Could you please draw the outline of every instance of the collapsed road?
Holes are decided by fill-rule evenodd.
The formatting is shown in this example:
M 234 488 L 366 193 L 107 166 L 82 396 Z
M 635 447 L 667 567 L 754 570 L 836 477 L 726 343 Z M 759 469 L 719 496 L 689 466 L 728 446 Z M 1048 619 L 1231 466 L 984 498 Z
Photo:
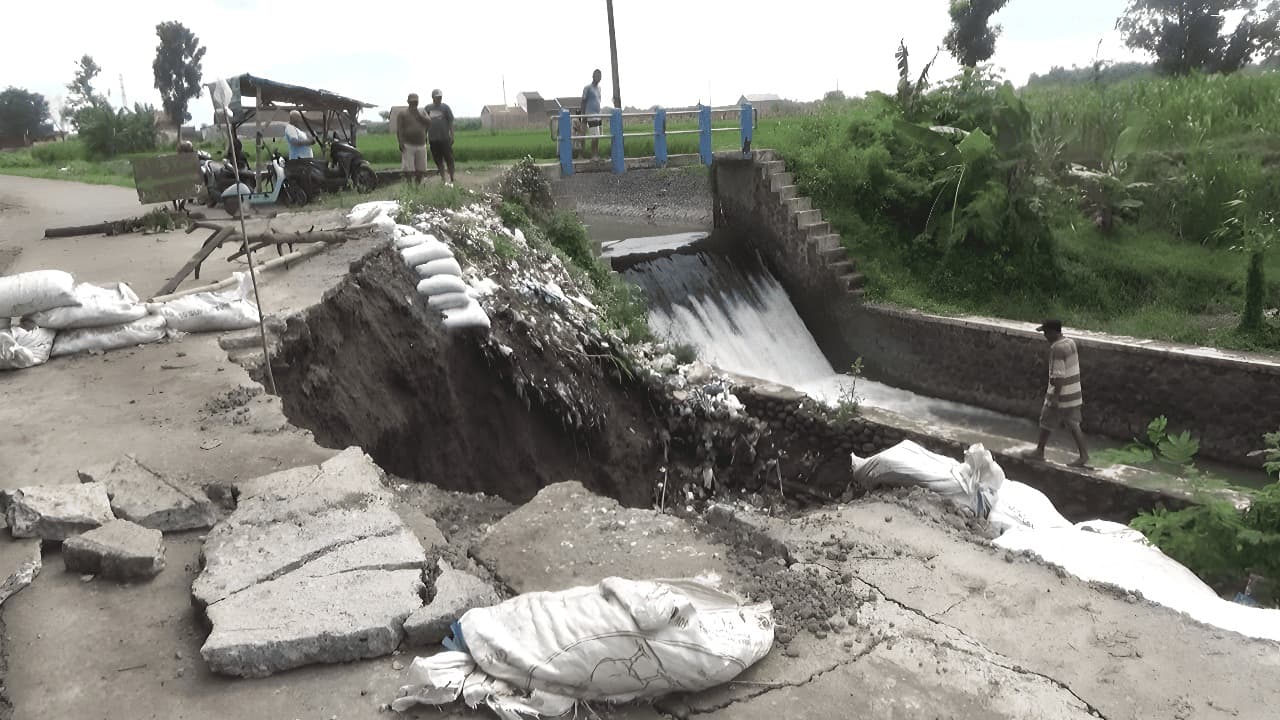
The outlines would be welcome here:
M 823 469 L 809 495 L 794 489 L 806 480 L 777 457 L 802 458 L 805 429 L 779 434 L 737 402 L 738 381 L 696 364 L 677 369 L 660 346 L 637 348 L 627 373 L 609 359 L 615 344 L 579 297 L 581 289 L 545 250 L 526 246 L 513 266 L 494 258 L 471 228 L 497 222 L 485 207 L 429 219 L 495 287 L 484 301 L 494 326 L 487 335 L 448 333 L 415 297 L 416 278 L 382 238 L 356 239 L 264 280 L 262 310 L 273 318 L 278 398 L 261 392 L 253 352 L 235 339 L 199 336 L 95 356 L 76 356 L 1 377 L 0 488 L 120 482 L 111 469 L 151 482 L 174 503 L 190 505 L 190 487 L 208 500 L 214 527 L 164 532 L 164 568 L 152 579 L 119 581 L 64 570 L 66 549 L 29 540 L 0 541 L 0 576 L 40 551 L 42 572 L 0 607 L 3 628 L 1 717 L 239 717 L 384 718 L 414 656 L 435 653 L 425 616 L 443 592 L 515 594 L 595 583 L 606 577 L 720 576 L 725 589 L 774 604 L 776 647 L 728 686 L 647 705 L 591 708 L 607 717 L 825 717 L 833 713 L 887 717 L 1266 718 L 1280 699 L 1277 646 L 1199 624 L 1129 593 L 1088 585 L 1029 557 L 992 548 L 983 522 L 920 490 L 859 494 Z M 94 255 L 118 253 L 117 239 L 40 241 L 17 238 L 0 248 L 22 247 L 12 271 L 57 266 L 96 281 Z M 163 270 L 142 267 L 116 279 L 158 288 Z M 449 705 L 445 717 L 483 717 L 482 712 Z M 154 244 L 183 243 L 175 232 L 150 237 Z M 440 710 L 423 708 L 406 717 L 438 717 Z M 471 580 L 441 582 L 447 571 Z

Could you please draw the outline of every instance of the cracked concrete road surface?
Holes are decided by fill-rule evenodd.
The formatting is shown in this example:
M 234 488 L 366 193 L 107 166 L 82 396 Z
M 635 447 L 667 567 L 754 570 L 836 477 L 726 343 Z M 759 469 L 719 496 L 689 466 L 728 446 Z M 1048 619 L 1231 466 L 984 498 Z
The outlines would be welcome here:
M 730 684 L 694 695 L 665 697 L 654 706 L 591 707 L 601 717 L 634 720 L 665 718 L 1074 718 L 1211 720 L 1276 718 L 1280 700 L 1280 645 L 1219 631 L 1124 594 L 1088 585 L 1036 562 L 993 548 L 951 511 L 925 494 L 876 496 L 786 519 L 727 512 L 710 524 L 621 506 L 563 483 L 499 520 L 458 511 L 477 499 L 437 492 L 420 495 L 414 507 L 447 531 L 455 561 L 471 557 L 510 591 L 559 589 L 617 575 L 636 579 L 717 572 L 726 588 L 775 603 L 779 643 L 767 657 Z M 332 665 L 312 665 L 258 679 L 214 676 L 199 656 L 209 632 L 191 601 L 205 533 L 190 531 L 165 535 L 167 569 L 149 583 L 121 585 L 65 573 L 56 547 L 46 549 L 41 576 L 0 606 L 0 716 L 34 720 L 74 718 L 290 718 L 359 720 L 394 717 L 381 709 L 406 682 L 411 654 Z M 216 336 L 192 335 L 179 342 L 56 361 L 43 368 L 0 375 L 0 488 L 78 482 L 76 471 L 132 453 L 156 472 L 196 483 L 236 484 L 285 469 L 316 465 L 336 454 L 287 422 L 278 399 L 245 391 L 258 385 L 218 347 Z M 0 272 L 59 266 L 89 280 L 129 280 L 145 291 L 162 284 L 198 241 L 182 234 L 42 241 L 38 232 L 47 224 L 75 224 L 130 214 L 139 207 L 128 190 L 58 186 L 88 199 L 77 214 L 40 208 L 39 202 L 60 203 L 41 182 L 0 177 Z M 368 247 L 352 242 L 264 280 L 264 311 L 279 316 L 316 302 Z M 411 710 L 404 718 L 490 718 L 492 713 L 454 706 Z M 0 540 L 0 570 L 26 558 L 32 544 Z M 219 258 L 208 266 L 215 279 L 232 269 Z

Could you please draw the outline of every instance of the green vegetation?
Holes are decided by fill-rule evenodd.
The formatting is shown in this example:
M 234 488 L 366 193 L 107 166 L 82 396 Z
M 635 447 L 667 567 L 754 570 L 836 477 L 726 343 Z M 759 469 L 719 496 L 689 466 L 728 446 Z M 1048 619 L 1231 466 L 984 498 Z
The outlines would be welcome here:
M 812 116 L 795 118 L 778 129 L 775 144 L 787 158 L 803 191 L 815 199 L 867 273 L 871 298 L 940 313 L 991 315 L 1029 321 L 1058 314 L 1074 325 L 1114 333 L 1233 348 L 1273 350 L 1280 348 L 1280 329 L 1273 318 L 1241 327 L 1251 262 L 1255 265 L 1251 306 L 1279 307 L 1280 287 L 1258 282 L 1258 276 L 1278 277 L 1280 260 L 1275 252 L 1232 254 L 1230 247 L 1246 245 L 1244 233 L 1230 238 L 1220 230 L 1240 211 L 1231 204 L 1243 189 L 1258 209 L 1277 205 L 1280 119 L 1271 110 L 1280 94 L 1280 74 L 1140 79 L 1111 84 L 1042 85 L 1019 93 L 980 67 L 925 91 L 927 76 L 912 78 L 900 51 L 901 83 L 896 97 L 872 93 L 866 100 L 830 104 Z
M 651 339 L 645 303 L 639 290 L 603 265 L 595 256 L 585 227 L 575 214 L 555 208 L 548 180 L 531 158 L 526 158 L 514 166 L 503 178 L 500 190 L 502 201 L 500 216 L 509 227 L 520 229 L 530 243 L 546 245 L 561 254 L 569 268 L 579 274 L 593 290 L 591 300 L 603 313 L 607 329 L 618 332 L 625 341 L 637 342 Z
M 834 419 L 840 422 L 847 422 L 856 418 L 860 414 L 861 398 L 857 393 L 857 383 L 863 372 L 863 365 L 862 358 L 858 357 L 850 368 L 849 376 L 851 380 L 849 385 L 841 389 L 837 397 L 833 412 Z
M 1273 606 L 1280 598 L 1275 593 L 1274 582 L 1280 578 L 1280 431 L 1264 436 L 1267 473 L 1278 479 L 1253 495 L 1249 508 L 1241 512 L 1227 502 L 1213 501 L 1194 507 L 1172 512 L 1161 509 L 1141 515 L 1130 523 L 1166 554 L 1186 566 L 1219 591 L 1242 591 L 1252 575 L 1271 581 L 1270 589 L 1255 587 L 1255 599 Z

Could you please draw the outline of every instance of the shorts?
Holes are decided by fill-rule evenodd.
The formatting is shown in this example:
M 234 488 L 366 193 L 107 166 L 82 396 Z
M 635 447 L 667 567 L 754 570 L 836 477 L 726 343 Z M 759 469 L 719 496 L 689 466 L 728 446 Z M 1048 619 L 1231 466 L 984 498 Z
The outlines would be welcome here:
M 1042 409 L 1039 422 L 1040 428 L 1046 430 L 1071 429 L 1080 425 L 1082 421 L 1082 406 L 1063 408 L 1050 404 L 1046 402 Z
M 453 165 L 453 158 L 452 141 L 447 140 L 443 141 L 431 141 L 430 146 L 431 154 L 434 161 L 437 165 L 443 162 Z
M 407 172 L 426 172 L 427 168 L 427 161 L 426 146 L 418 146 L 405 144 L 402 154 L 402 171 Z
M 590 136 L 601 136 L 602 120 L 598 119 L 589 119 L 587 122 L 587 130 L 586 134 Z

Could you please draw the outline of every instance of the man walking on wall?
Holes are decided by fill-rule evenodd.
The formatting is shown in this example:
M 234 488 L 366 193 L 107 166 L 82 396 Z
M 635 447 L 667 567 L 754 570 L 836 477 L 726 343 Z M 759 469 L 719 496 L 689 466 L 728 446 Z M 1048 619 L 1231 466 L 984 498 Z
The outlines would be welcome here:
M 426 172 L 426 150 L 430 120 L 418 109 L 419 97 L 414 93 L 407 96 L 408 108 L 399 114 L 396 120 L 396 131 L 399 148 L 402 155 L 402 169 L 403 177 L 407 182 L 411 176 L 416 184 L 420 184 Z
M 1036 330 L 1042 333 L 1050 344 L 1049 373 L 1049 383 L 1040 419 L 1040 431 L 1037 448 L 1023 452 L 1023 456 L 1029 459 L 1043 460 L 1048 439 L 1054 430 L 1065 429 L 1069 430 L 1077 446 L 1079 457 L 1070 464 L 1075 467 L 1088 467 L 1089 456 L 1081 426 L 1083 400 L 1078 350 L 1073 340 L 1063 337 L 1061 321 L 1048 319 Z
M 592 160 L 599 161 L 599 137 L 601 133 L 602 120 L 600 115 L 601 111 L 601 94 L 600 84 L 602 77 L 602 72 L 598 68 L 593 72 L 592 83 L 584 87 L 581 103 L 581 113 L 587 116 L 587 135 L 591 136 Z
M 431 124 L 428 132 L 431 153 L 443 183 L 447 164 L 449 185 L 453 183 L 455 167 L 453 151 L 454 135 L 454 116 L 450 107 L 442 102 L 442 91 L 436 88 L 432 93 L 432 104 L 427 107 L 427 114 Z

